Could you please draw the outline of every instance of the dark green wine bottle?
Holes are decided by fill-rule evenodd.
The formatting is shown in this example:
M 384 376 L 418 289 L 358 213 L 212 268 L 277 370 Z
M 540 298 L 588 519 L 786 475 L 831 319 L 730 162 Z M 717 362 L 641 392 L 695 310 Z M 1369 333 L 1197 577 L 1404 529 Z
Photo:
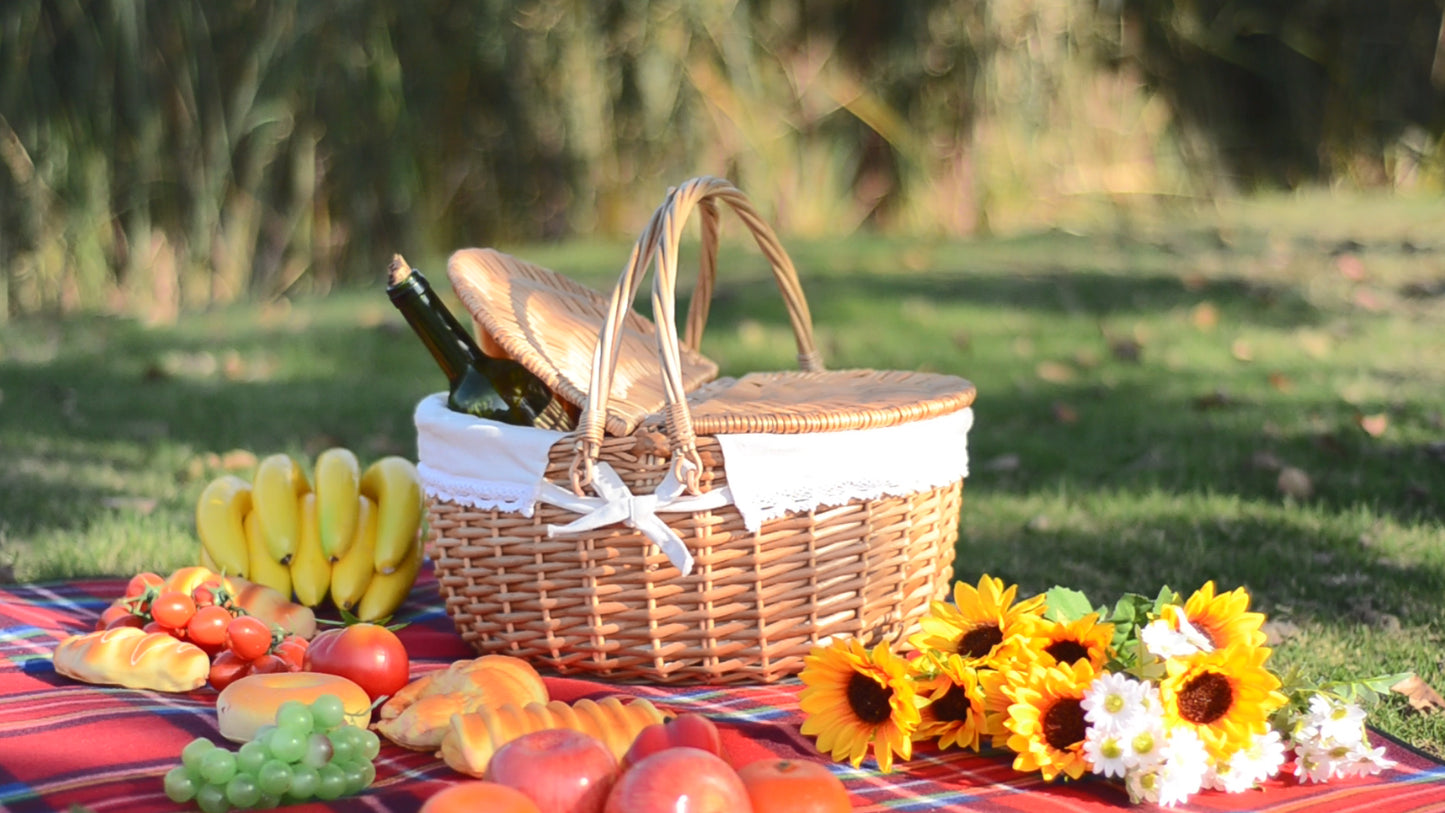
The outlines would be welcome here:
M 387 294 L 428 350 L 449 381 L 448 407 L 454 411 L 511 424 L 567 431 L 575 428 L 577 410 L 552 392 L 536 375 L 514 360 L 487 356 L 434 292 L 426 278 L 397 255 L 389 268 Z

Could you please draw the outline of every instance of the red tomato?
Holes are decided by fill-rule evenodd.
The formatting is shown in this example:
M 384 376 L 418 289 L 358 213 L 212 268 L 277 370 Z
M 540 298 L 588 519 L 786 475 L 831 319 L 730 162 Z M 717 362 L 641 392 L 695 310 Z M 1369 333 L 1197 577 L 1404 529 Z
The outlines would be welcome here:
M 305 655 L 304 670 L 333 674 L 348 678 L 365 690 L 373 701 L 384 696 L 392 696 L 410 681 L 409 657 L 402 643 L 392 631 L 383 626 L 369 623 L 358 623 L 344 627 L 329 629 L 318 634 L 312 639 Z
M 214 655 L 226 646 L 226 630 L 233 617 L 230 612 L 223 607 L 211 605 L 198 608 L 186 626 L 187 638 L 210 654 Z
M 152 602 L 150 610 L 153 620 L 171 629 L 184 629 L 196 612 L 196 606 L 190 595 L 182 592 L 169 590 L 160 593 Z
M 253 616 L 237 616 L 227 624 L 225 635 L 227 647 L 241 659 L 245 661 L 255 660 L 269 651 L 272 644 L 272 633 L 268 624 Z
M 211 686 L 219 692 L 235 681 L 251 673 L 251 662 L 240 658 L 233 651 L 225 651 L 216 656 L 211 665 L 208 679 Z
M 688 712 L 679 715 L 666 723 L 654 724 L 643 729 L 634 740 L 622 761 L 624 769 L 661 750 L 674 747 L 693 747 L 720 756 L 724 756 L 720 732 L 710 719 L 698 713 Z
M 289 635 L 273 648 L 273 654 L 285 661 L 290 671 L 301 671 L 304 667 L 306 653 L 309 647 L 309 642 L 304 638 L 294 635 Z
M 521 791 L 534 801 L 543 813 L 601 813 L 618 772 L 618 764 L 610 749 L 595 737 L 580 731 L 559 728 L 534 731 L 507 742 L 496 750 L 487 766 L 486 779 Z
M 127 611 L 123 614 L 116 615 L 107 624 L 103 629 L 113 629 L 121 627 L 125 627 L 144 628 L 147 623 L 142 616 L 136 615 Z
M 685 746 L 668 748 L 648 756 L 625 771 L 613 787 L 604 809 L 605 813 L 753 813 L 748 792 L 737 772 L 720 757 L 705 750 Z
M 96 630 L 108 629 L 111 623 L 119 619 L 129 617 L 136 618 L 139 623 L 139 617 L 133 615 L 128 608 L 121 604 L 112 604 L 105 609 L 100 616 L 95 625 Z M 136 626 L 142 625 L 137 622 Z
M 157 621 L 152 620 L 143 624 L 142 630 L 147 633 L 164 633 L 180 639 L 184 638 L 184 628 L 175 628 L 169 627 Z
M 208 606 L 218 604 L 223 590 L 219 577 L 213 577 L 205 580 L 191 590 L 191 597 L 198 607 Z
M 262 674 L 293 671 L 282 658 L 272 654 L 265 654 L 250 662 L 250 674 Z
M 134 576 L 129 580 L 124 594 L 124 598 L 135 598 L 144 595 L 149 587 L 163 588 L 165 582 L 163 578 L 154 572 L 142 572 Z
M 464 781 L 447 787 L 429 797 L 421 807 L 419 813 L 474 813 L 481 810 L 490 813 L 541 813 L 536 804 L 524 794 L 510 787 L 487 781 Z
M 841 780 L 820 762 L 780 759 L 763 759 L 745 765 L 738 773 L 748 791 L 755 813 L 845 813 L 853 809 L 848 791 Z

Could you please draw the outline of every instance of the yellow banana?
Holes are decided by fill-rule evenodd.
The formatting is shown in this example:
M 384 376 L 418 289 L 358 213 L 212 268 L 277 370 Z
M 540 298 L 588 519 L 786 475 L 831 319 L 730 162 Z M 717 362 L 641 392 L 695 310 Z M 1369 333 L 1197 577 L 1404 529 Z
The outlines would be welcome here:
M 318 532 L 315 494 L 308 493 L 301 496 L 299 501 L 298 544 L 289 564 L 294 596 L 302 604 L 311 608 L 320 605 L 326 597 L 329 588 L 331 564 L 321 551 Z
M 288 564 L 296 551 L 299 537 L 298 498 L 311 490 L 302 468 L 288 454 L 276 453 L 261 459 L 253 479 L 254 507 L 258 513 L 263 538 L 270 556 L 280 564 Z
M 250 581 L 269 587 L 290 598 L 292 587 L 289 567 L 272 558 L 265 544 L 259 513 L 254 509 L 247 513 L 244 522 L 250 569 L 250 573 L 245 577 Z
M 358 522 L 357 513 L 361 471 L 357 456 L 347 448 L 335 447 L 321 452 L 316 459 L 314 474 L 319 536 L 322 551 L 329 561 L 337 561 L 345 555 L 353 540 Z
M 425 506 L 420 480 L 413 463 L 405 458 L 393 455 L 381 458 L 368 467 L 361 478 L 360 491 L 377 505 L 378 510 L 375 558 L 375 570 L 382 574 L 391 575 L 411 552 L 417 541 Z
M 357 518 L 354 537 L 346 553 L 331 566 L 331 589 L 332 604 L 341 609 L 351 611 L 362 598 L 372 579 L 374 571 L 374 552 L 377 523 L 377 509 L 370 499 L 364 496 L 357 496 Z
M 413 541 L 403 558 L 391 573 L 375 572 L 355 611 L 356 616 L 363 621 L 375 621 L 388 617 L 396 611 L 407 597 L 416 579 L 424 560 L 423 542 L 418 535 Z
M 252 485 L 236 475 L 224 475 L 209 482 L 198 500 L 196 511 L 196 525 L 203 549 L 209 556 L 217 571 L 229 576 L 237 575 L 245 577 L 249 571 L 246 543 L 243 523 L 245 515 L 252 507 Z

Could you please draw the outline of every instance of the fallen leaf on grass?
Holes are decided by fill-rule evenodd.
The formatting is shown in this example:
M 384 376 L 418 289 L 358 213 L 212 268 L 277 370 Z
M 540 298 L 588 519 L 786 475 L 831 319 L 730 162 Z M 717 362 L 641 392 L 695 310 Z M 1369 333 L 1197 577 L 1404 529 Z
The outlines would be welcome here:
M 1251 362 L 1255 359 L 1252 347 L 1249 343 L 1241 339 L 1233 341 L 1231 348 L 1231 354 L 1235 360 L 1242 362 Z
M 1077 411 L 1068 404 L 1060 402 L 1055 402 L 1052 407 L 1053 413 L 1055 418 L 1059 423 L 1068 424 L 1072 424 L 1077 423 L 1079 417 Z
M 1256 451 L 1251 458 L 1251 464 L 1254 468 L 1266 471 L 1278 471 L 1284 468 L 1284 464 L 1277 455 L 1269 451 Z
M 1387 414 L 1383 413 L 1369 415 L 1357 414 L 1356 421 L 1363 431 L 1372 437 L 1379 438 L 1384 434 L 1388 427 L 1389 420 Z
M 1364 263 L 1357 254 L 1347 252 L 1337 255 L 1335 262 L 1336 267 L 1340 274 L 1347 279 L 1354 281 L 1359 281 L 1365 279 L 1366 273 Z
M 1297 636 L 1301 633 L 1300 627 L 1291 621 L 1280 619 L 1272 619 L 1265 622 L 1262 626 L 1262 630 L 1266 635 L 1266 644 L 1270 646 L 1276 646 Z
M 1280 470 L 1277 480 L 1277 486 L 1280 492 L 1295 499 L 1304 500 L 1312 496 L 1313 492 L 1313 483 L 1309 475 L 1301 469 L 1289 465 Z
M 1274 371 L 1269 374 L 1268 379 L 1271 386 L 1277 391 L 1282 393 L 1291 391 L 1293 388 L 1293 382 L 1288 376 L 1278 371 Z
M 1219 321 L 1218 309 L 1211 302 L 1203 302 L 1194 307 L 1191 314 L 1191 320 L 1195 327 L 1202 331 L 1211 331 L 1216 327 Z
M 1042 361 L 1035 368 L 1036 375 L 1041 379 L 1050 383 L 1063 384 L 1073 381 L 1075 377 L 1075 372 L 1072 367 L 1062 363 L 1053 361 Z
M 1325 358 L 1333 351 L 1333 341 L 1329 335 L 1320 331 L 1306 330 L 1297 333 L 1297 338 L 1303 350 L 1309 355 L 1317 360 Z
M 1385 309 L 1386 305 L 1382 299 L 1375 293 L 1371 290 L 1362 288 L 1356 291 L 1353 297 L 1355 304 L 1365 310 L 1372 312 L 1379 312 Z
M 1445 700 L 1427 683 L 1417 675 L 1412 673 L 1404 679 L 1390 687 L 1390 691 L 1405 696 L 1412 708 L 1419 712 L 1426 713 L 1436 713 L 1445 708 Z

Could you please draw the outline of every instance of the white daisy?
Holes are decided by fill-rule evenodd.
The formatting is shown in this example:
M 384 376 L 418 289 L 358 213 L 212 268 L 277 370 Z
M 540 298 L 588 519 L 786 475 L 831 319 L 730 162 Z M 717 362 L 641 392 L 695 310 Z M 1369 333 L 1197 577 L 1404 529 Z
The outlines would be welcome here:
M 1310 696 L 1308 711 L 1304 717 L 1301 737 L 1326 742 L 1351 745 L 1364 741 L 1366 713 L 1360 706 L 1320 694 Z
M 1149 803 L 1158 803 L 1160 799 L 1160 780 L 1158 774 L 1153 770 L 1135 770 L 1127 774 L 1125 778 L 1125 787 L 1133 804 Z
M 1149 710 L 1149 689 L 1157 690 L 1153 685 L 1136 680 L 1123 673 L 1104 673 L 1093 680 L 1084 694 L 1081 704 L 1086 719 L 1093 727 L 1109 733 L 1117 733 L 1132 729 Z
M 1339 768 L 1341 776 L 1346 777 L 1375 775 L 1381 772 L 1395 767 L 1397 763 L 1384 757 L 1385 751 L 1384 747 L 1371 748 L 1365 741 L 1353 749 L 1347 758 Z
M 1140 638 L 1147 650 L 1156 657 L 1163 659 L 1175 657 L 1184 657 L 1198 653 L 1213 652 L 1213 646 L 1210 638 L 1191 624 L 1185 615 L 1183 608 L 1176 605 L 1170 605 L 1165 608 L 1165 614 L 1172 614 L 1174 619 L 1173 624 L 1165 616 L 1148 623 L 1140 633 Z
M 1130 738 L 1126 741 L 1136 767 L 1143 771 L 1151 771 L 1161 763 L 1167 755 L 1168 740 L 1162 719 L 1150 716 L 1145 723 L 1134 729 Z
M 1124 777 L 1128 770 L 1138 764 L 1138 759 L 1129 746 L 1128 741 L 1132 736 L 1132 732 L 1127 731 L 1121 732 L 1111 731 L 1092 725 L 1087 728 L 1084 745 L 1084 753 L 1093 773 L 1108 777 Z
M 1158 769 L 1159 781 L 1159 805 L 1172 806 L 1186 801 L 1202 788 L 1209 765 L 1209 756 L 1203 742 L 1193 728 L 1179 727 L 1169 733 L 1168 755 Z
M 1286 747 L 1278 732 L 1272 729 L 1264 734 L 1254 736 L 1248 746 L 1231 754 L 1227 760 L 1216 762 L 1211 768 L 1205 782 L 1211 788 L 1237 794 L 1252 789 L 1265 780 L 1276 775 L 1286 760 Z
M 1297 742 L 1295 750 L 1296 760 L 1294 775 L 1303 782 L 1322 783 L 1340 775 L 1340 768 L 1349 753 L 1349 748 L 1334 748 L 1324 747 L 1313 741 Z

